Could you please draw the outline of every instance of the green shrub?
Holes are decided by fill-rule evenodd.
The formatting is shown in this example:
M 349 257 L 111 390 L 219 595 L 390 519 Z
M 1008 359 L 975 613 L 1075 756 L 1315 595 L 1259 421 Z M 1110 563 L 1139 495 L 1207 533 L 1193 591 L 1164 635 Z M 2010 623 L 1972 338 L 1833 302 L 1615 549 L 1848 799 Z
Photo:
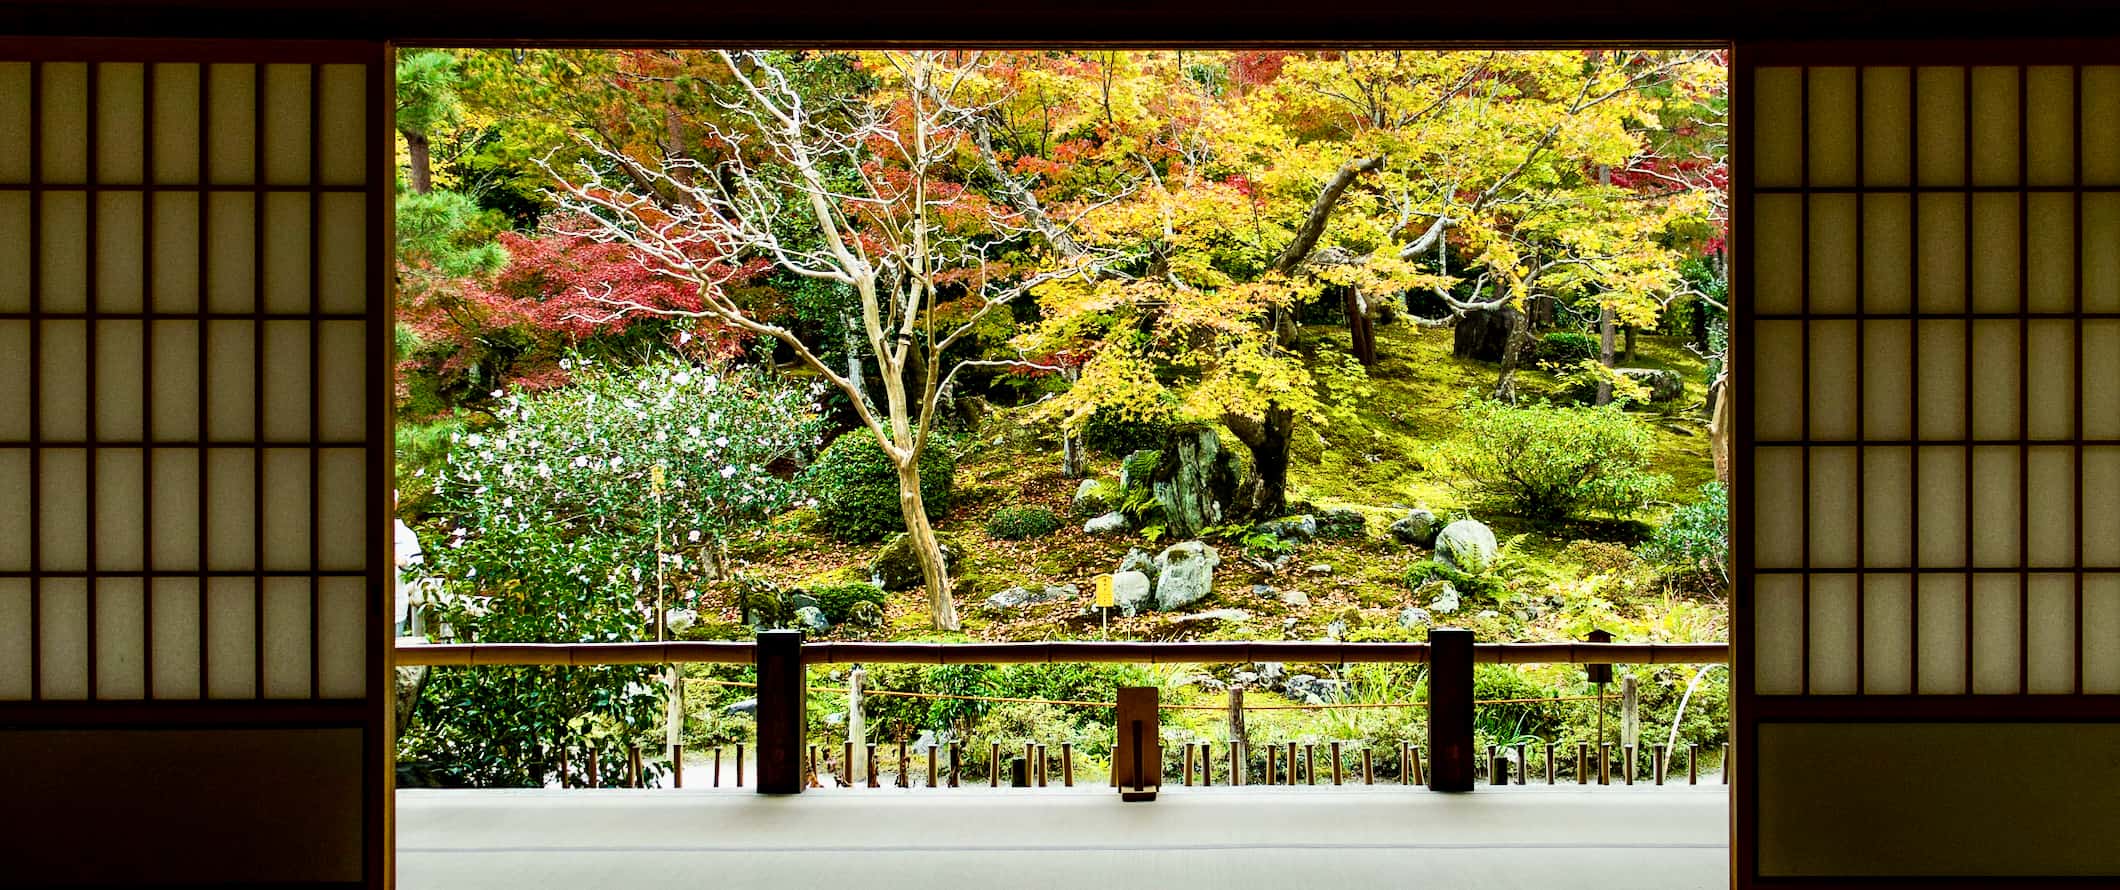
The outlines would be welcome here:
M 1161 451 L 1153 449 L 1145 449 L 1129 453 L 1122 461 L 1122 475 L 1130 488 L 1146 488 L 1161 460 Z
M 1061 521 L 1051 510 L 1033 506 L 1011 506 L 997 509 L 990 516 L 986 524 L 988 536 L 1002 540 L 1018 540 L 1044 536 L 1058 530 L 1062 525 Z
M 885 591 L 873 584 L 861 582 L 810 587 L 808 593 L 818 601 L 820 611 L 834 624 L 842 623 L 853 617 L 860 603 L 870 603 L 881 609 L 885 602 Z
M 1597 339 L 1585 333 L 1574 331 L 1557 331 L 1544 334 L 1537 346 L 1534 358 L 1540 363 L 1563 366 L 1572 366 L 1584 360 L 1597 359 L 1600 354 L 1600 345 Z
M 1501 746 L 1557 740 L 1563 727 L 1564 712 L 1556 706 L 1515 700 L 1552 697 L 1557 691 L 1535 681 L 1512 665 L 1476 665 L 1474 673 L 1474 700 L 1490 702 L 1476 709 L 1475 726 L 1476 744 Z
M 1171 416 L 1167 411 L 1141 417 L 1107 407 L 1096 410 L 1084 423 L 1081 433 L 1083 443 L 1093 451 L 1112 456 L 1124 456 L 1140 450 L 1158 448 L 1168 435 L 1171 424 Z
M 1556 519 L 1598 510 L 1623 515 L 1642 506 L 1668 486 L 1669 477 L 1649 471 L 1653 436 L 1645 424 L 1629 416 L 1616 404 L 1596 407 L 1535 404 L 1516 406 L 1490 401 L 1475 401 L 1464 407 L 1460 438 L 1445 447 L 1445 458 L 1472 491 L 1520 515 L 1541 519 Z
M 1710 482 L 1700 488 L 1696 502 L 1680 507 L 1637 551 L 1641 558 L 1664 569 L 1687 585 L 1701 590 L 1720 591 L 1730 584 L 1729 516 L 1728 491 L 1720 482 Z
M 906 528 L 899 500 L 899 483 L 896 469 L 870 432 L 858 429 L 839 436 L 818 458 L 805 473 L 805 483 L 817 503 L 820 524 L 834 536 L 850 542 L 873 542 Z M 931 520 L 946 513 L 952 501 L 955 461 L 943 442 L 932 439 L 919 458 L 921 494 Z

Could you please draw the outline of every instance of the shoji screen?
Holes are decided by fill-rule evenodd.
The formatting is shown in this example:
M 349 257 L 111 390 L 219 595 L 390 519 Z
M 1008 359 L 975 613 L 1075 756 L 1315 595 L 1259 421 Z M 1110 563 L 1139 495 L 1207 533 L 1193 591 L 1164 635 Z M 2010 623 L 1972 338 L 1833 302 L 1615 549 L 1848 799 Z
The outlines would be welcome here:
M 206 45 L 192 42 L 0 42 L 0 762 L 11 763 L 10 809 L 37 817 L 10 822 L 8 869 L 35 882 L 196 882 L 238 880 L 357 882 L 379 878 L 382 805 L 384 587 L 387 459 L 386 340 L 387 58 L 381 45 Z
M 1746 781 L 1738 799 L 1739 877 L 1762 885 L 1832 877 L 2120 874 L 2120 846 L 2079 836 L 2085 827 L 2120 822 L 2113 796 L 2075 793 L 2120 780 L 2120 726 L 2111 722 L 2120 685 L 2120 70 L 2112 53 L 2057 47 L 2002 51 L 2003 58 L 1881 58 L 1852 45 L 1828 49 L 1756 48 L 1740 52 L 1741 310 L 1736 367 L 1748 405 L 1747 466 L 1739 485 L 1739 741 Z

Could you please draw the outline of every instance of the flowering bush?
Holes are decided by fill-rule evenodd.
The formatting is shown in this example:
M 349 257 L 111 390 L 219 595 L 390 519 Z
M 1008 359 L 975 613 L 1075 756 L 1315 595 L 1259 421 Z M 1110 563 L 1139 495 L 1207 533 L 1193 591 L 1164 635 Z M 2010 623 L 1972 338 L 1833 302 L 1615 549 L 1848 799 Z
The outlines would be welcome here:
M 623 370 L 576 368 L 578 384 L 539 394 L 503 394 L 490 428 L 455 435 L 437 495 L 443 538 L 430 543 L 426 556 L 448 595 L 434 615 L 458 639 L 492 642 L 609 642 L 655 638 L 658 594 L 666 609 L 679 612 L 697 605 L 696 581 L 718 566 L 719 543 L 733 530 L 788 508 L 801 497 L 794 471 L 818 444 L 821 421 L 811 409 L 814 394 L 761 371 L 663 361 Z M 435 671 L 406 751 L 444 763 L 478 784 L 521 784 L 535 780 L 534 754 L 565 732 L 577 744 L 604 737 L 613 753 L 642 740 L 661 720 L 663 693 L 650 668 L 557 669 L 544 678 L 514 677 L 512 670 Z M 659 466 L 664 480 L 659 495 L 654 478 Z

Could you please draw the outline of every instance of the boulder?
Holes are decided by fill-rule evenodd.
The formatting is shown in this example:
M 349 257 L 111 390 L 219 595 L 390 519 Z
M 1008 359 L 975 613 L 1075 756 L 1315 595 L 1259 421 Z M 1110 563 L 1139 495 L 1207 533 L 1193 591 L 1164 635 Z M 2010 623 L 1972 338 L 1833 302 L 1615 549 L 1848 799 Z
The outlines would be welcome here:
M 1448 524 L 1437 537 L 1434 550 L 1437 560 L 1467 573 L 1479 573 L 1490 567 L 1498 554 L 1499 547 L 1492 530 L 1484 524 L 1472 519 L 1464 519 Z
M 909 535 L 901 532 L 890 539 L 869 565 L 872 583 L 887 591 L 898 591 L 924 586 L 925 579 Z M 954 577 L 955 549 L 944 543 L 941 548 L 945 567 Z
M 1363 538 L 1366 534 L 1367 518 L 1361 512 L 1348 508 L 1334 508 L 1319 512 L 1316 522 L 1318 536 L 1330 539 L 1350 540 Z
M 859 627 L 879 627 L 884 623 L 885 615 L 882 605 L 870 600 L 859 600 L 849 606 L 843 623 Z
M 984 607 L 992 611 L 1005 611 L 1031 605 L 1069 601 L 1077 598 L 1079 591 L 1074 585 L 1053 586 L 1048 585 L 1036 591 L 1020 586 L 1013 586 L 991 596 L 984 601 Z
M 1222 562 L 1214 548 L 1200 541 L 1186 541 L 1171 546 L 1156 558 L 1157 575 L 1155 589 L 1155 605 L 1159 611 L 1176 611 L 1207 597 L 1212 592 L 1213 570 Z
M 1310 598 L 1300 590 L 1289 590 L 1279 593 L 1279 600 L 1287 606 L 1299 608 L 1308 607 L 1311 603 Z
M 1432 623 L 1432 616 L 1427 610 L 1417 607 L 1409 606 L 1402 610 L 1397 618 L 1397 622 L 1402 628 L 1412 629 Z
M 1163 510 L 1166 529 L 1175 537 L 1191 537 L 1222 521 L 1224 505 L 1231 503 L 1238 482 L 1234 455 L 1221 448 L 1219 436 L 1211 425 L 1174 429 L 1161 452 L 1161 459 L 1155 470 L 1152 487 L 1156 500 Z
M 795 625 L 807 633 L 819 634 L 830 631 L 832 624 L 817 607 L 803 607 L 796 610 L 795 615 Z
M 1319 526 L 1316 518 L 1308 514 L 1303 514 L 1275 519 L 1260 523 L 1253 527 L 1252 533 L 1271 536 L 1286 542 L 1298 543 L 1312 540 L 1319 535 Z
M 1436 614 L 1450 614 L 1460 607 L 1460 594 L 1449 581 L 1431 581 L 1415 591 L 1415 596 L 1428 599 L 1430 610 Z
M 1152 575 L 1156 572 L 1154 556 L 1138 548 L 1130 548 L 1119 564 L 1117 571 L 1133 571 Z
M 1096 479 L 1083 479 L 1078 485 L 1071 502 L 1073 512 L 1079 516 L 1096 516 L 1112 511 L 1116 505 L 1111 503 L 1104 483 Z
M 1309 565 L 1306 570 L 1309 574 L 1316 575 L 1329 575 L 1333 574 L 1333 567 L 1329 564 L 1321 564 Z
M 1131 529 L 1131 523 L 1123 513 L 1113 511 L 1090 519 L 1083 525 L 1083 532 L 1092 535 L 1106 535 L 1121 534 Z
M 1263 598 L 1278 598 L 1281 592 L 1276 588 L 1270 585 L 1262 584 L 1254 584 L 1251 589 L 1252 595 Z
M 1668 369 L 1618 368 L 1617 373 L 1645 386 L 1649 391 L 1648 401 L 1654 405 L 1681 400 L 1685 394 L 1684 379 L 1678 372 Z
M 1402 544 L 1432 549 L 1435 545 L 1436 538 L 1443 525 L 1431 511 L 1417 508 L 1410 511 L 1407 516 L 1396 521 L 1390 526 L 1389 531 L 1394 540 Z
M 755 713 L 758 701 L 756 697 L 738 701 L 724 707 L 723 713 L 730 716 L 743 715 L 750 715 Z
M 1123 571 L 1113 574 L 1113 603 L 1123 616 L 1131 616 L 1153 608 L 1153 587 L 1148 575 L 1137 571 Z
M 1454 328 L 1453 354 L 1456 358 L 1498 363 L 1503 357 L 1512 329 L 1521 312 L 1515 308 L 1506 306 L 1498 309 L 1469 311 L 1460 317 Z

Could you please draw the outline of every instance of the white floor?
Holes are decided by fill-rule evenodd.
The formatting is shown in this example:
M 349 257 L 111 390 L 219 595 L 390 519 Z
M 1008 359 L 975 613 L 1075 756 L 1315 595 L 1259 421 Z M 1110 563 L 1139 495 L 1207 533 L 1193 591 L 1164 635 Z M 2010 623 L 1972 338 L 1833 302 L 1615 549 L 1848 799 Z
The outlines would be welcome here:
M 1701 888 L 1727 888 L 1727 798 L 1722 787 L 1488 788 L 1457 796 L 1380 786 L 1339 788 L 1215 789 L 1166 788 L 1158 802 L 1123 805 L 1109 789 L 828 789 L 791 797 L 766 797 L 732 790 L 400 791 L 397 806 L 398 886 L 407 890 L 646 888 L 1063 888 L 1077 890 L 1132 888 L 1535 888 Z

